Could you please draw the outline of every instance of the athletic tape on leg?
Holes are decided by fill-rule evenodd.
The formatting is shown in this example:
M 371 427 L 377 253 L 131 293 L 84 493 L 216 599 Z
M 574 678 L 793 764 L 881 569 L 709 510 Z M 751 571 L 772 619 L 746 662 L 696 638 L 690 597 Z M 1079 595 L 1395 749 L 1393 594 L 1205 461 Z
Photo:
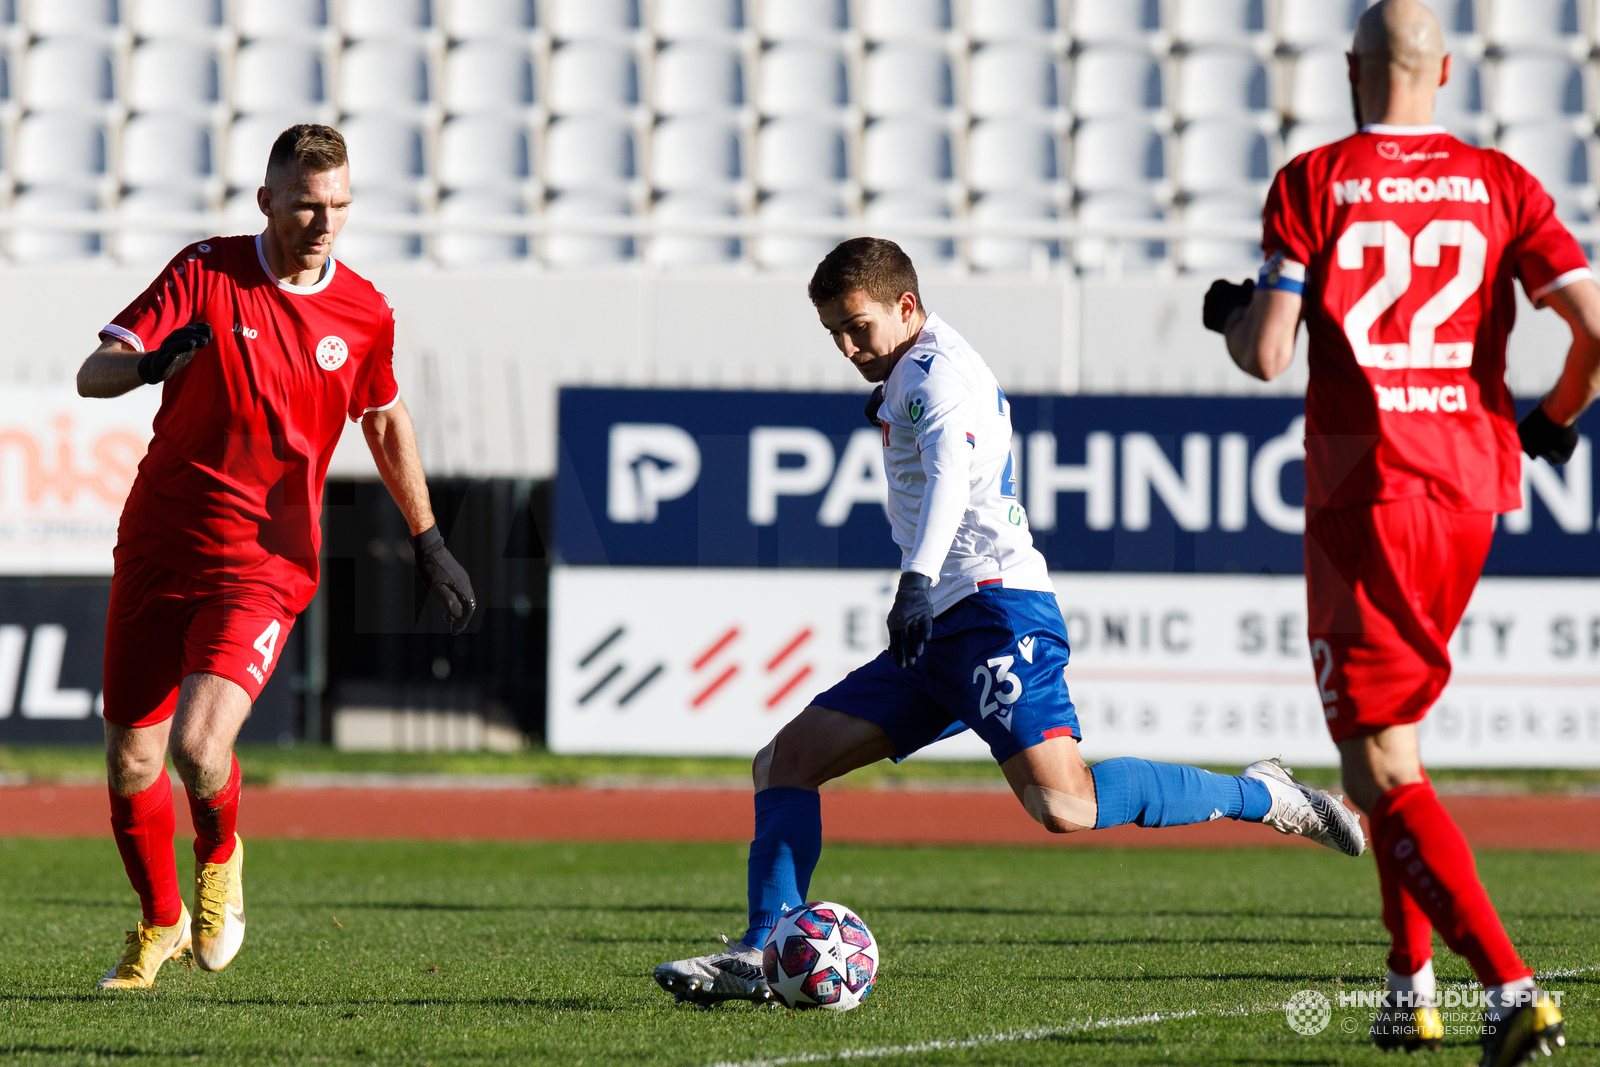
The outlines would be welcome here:
M 1096 825 L 1097 807 L 1095 802 L 1079 798 L 1066 793 L 1030 784 L 1024 789 L 1023 804 L 1029 815 L 1043 825 L 1049 827 L 1048 818 L 1075 829 L 1092 829 Z

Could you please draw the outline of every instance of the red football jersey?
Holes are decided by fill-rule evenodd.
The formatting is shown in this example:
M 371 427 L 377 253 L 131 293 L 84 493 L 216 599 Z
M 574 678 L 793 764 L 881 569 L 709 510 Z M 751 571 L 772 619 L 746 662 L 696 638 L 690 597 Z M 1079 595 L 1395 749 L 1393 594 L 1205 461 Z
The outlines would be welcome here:
M 1501 512 L 1520 508 L 1520 456 L 1512 398 L 1505 382 L 1505 345 L 1515 319 L 1514 275 L 1536 306 L 1553 290 L 1592 274 L 1582 250 L 1555 215 L 1552 199 L 1526 169 L 1497 151 L 1474 148 L 1436 127 L 1368 126 L 1355 135 L 1296 157 L 1276 176 L 1264 212 L 1263 250 L 1285 279 L 1303 280 L 1310 367 L 1307 407 L 1307 505 L 1338 507 L 1426 495 L 1457 509 Z
M 153 436 L 122 513 L 116 553 L 142 556 L 190 577 L 266 584 L 275 590 L 289 613 L 298 613 L 310 601 L 318 581 L 321 500 L 326 470 L 345 422 L 399 401 L 392 366 L 394 319 L 387 301 L 370 283 L 330 257 L 321 280 L 310 286 L 290 286 L 271 274 L 257 236 L 211 238 L 182 250 L 144 293 L 101 331 L 142 351 L 159 345 L 172 330 L 197 321 L 209 321 L 216 339 L 164 385 Z

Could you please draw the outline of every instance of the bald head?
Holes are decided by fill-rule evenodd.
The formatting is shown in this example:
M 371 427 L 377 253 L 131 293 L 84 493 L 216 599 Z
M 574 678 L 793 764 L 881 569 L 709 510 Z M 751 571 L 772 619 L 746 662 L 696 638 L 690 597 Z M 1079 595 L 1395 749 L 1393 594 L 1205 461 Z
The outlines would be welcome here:
M 1436 15 L 1420 0 L 1382 0 L 1362 14 L 1358 22 L 1352 51 L 1366 63 L 1385 64 L 1416 77 L 1431 78 L 1436 83 L 1444 52 L 1442 31 Z

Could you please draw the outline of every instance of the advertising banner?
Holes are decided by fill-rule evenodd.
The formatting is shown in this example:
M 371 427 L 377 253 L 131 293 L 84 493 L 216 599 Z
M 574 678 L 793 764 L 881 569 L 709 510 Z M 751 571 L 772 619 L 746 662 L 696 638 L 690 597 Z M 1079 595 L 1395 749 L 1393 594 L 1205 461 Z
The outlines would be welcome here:
M 553 574 L 548 743 L 559 752 L 752 755 L 814 696 L 886 647 L 883 619 L 892 601 L 895 572 L 593 567 L 558 567 Z M 1271 755 L 1311 766 L 1336 764 L 1306 641 L 1304 581 L 1295 576 L 1055 574 L 1054 579 L 1073 650 L 1066 677 L 1084 730 L 1083 751 L 1090 760 L 1132 754 L 1169 761 L 1240 764 Z M 1420 727 L 1425 762 L 1434 766 L 1600 766 L 1600 580 L 1491 578 L 1482 581 L 1452 642 L 1454 679 Z M 987 758 L 987 748 L 969 731 L 929 748 L 932 758 Z
M 118 518 L 151 434 L 151 422 L 161 400 L 159 389 L 141 389 L 115 399 L 81 399 L 70 385 L 50 386 L 9 385 L 0 392 L 0 575 L 110 575 Z
M 880 435 L 863 419 L 863 394 L 568 389 L 561 391 L 556 523 L 558 556 L 567 563 L 739 567 L 892 568 L 900 563 L 886 520 Z M 1094 572 L 1296 574 L 1303 572 L 1303 403 L 1286 397 L 1011 396 L 1013 463 L 1030 530 L 1052 569 Z M 1592 438 L 1600 434 L 1600 410 L 1580 420 L 1581 445 L 1562 469 L 1535 460 L 1524 462 L 1524 510 L 1503 517 L 1485 574 L 1584 575 L 1600 573 Z

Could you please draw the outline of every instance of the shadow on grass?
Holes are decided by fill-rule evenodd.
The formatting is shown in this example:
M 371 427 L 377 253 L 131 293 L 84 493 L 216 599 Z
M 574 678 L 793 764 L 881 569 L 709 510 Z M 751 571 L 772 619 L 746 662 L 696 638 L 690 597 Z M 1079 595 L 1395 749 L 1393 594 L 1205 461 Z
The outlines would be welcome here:
M 28 1054 L 56 1056 L 67 1055 L 83 1057 L 101 1057 L 113 1059 L 125 1058 L 180 1059 L 194 1059 L 206 1055 L 209 1050 L 200 1049 L 162 1050 L 123 1048 L 118 1049 L 86 1046 L 22 1044 L 0 1044 L 0 1055 L 17 1056 Z
M 363 997 L 314 999 L 287 995 L 280 997 L 222 997 L 196 991 L 194 999 L 214 1008 L 245 1006 L 282 1008 L 431 1007 L 517 1008 L 532 1010 L 615 1012 L 622 1004 L 617 1001 L 571 997 L 518 997 L 498 996 L 457 998 L 446 995 L 422 997 Z M 92 1003 L 103 1005 L 109 1003 L 133 1004 L 142 1002 L 127 997 L 112 1001 L 104 994 L 0 994 L 0 1004 L 33 1002 L 69 1004 Z M 184 997 L 185 990 L 165 989 L 161 991 L 162 997 Z M 122 1055 L 146 1054 L 130 1050 Z M 0 1053 L 8 1048 L 0 1043 Z
M 1316 939 L 1227 937 L 1178 937 L 1146 937 L 1063 939 L 1035 939 L 1017 938 L 997 939 L 975 938 L 896 938 L 891 942 L 898 947 L 980 946 L 1047 947 L 1130 946 L 1137 945 L 1155 946 L 1225 944 L 1252 945 L 1286 945 L 1318 947 L 1370 945 L 1388 947 L 1390 942 L 1382 939 L 1366 940 L 1345 938 L 1333 939 Z

